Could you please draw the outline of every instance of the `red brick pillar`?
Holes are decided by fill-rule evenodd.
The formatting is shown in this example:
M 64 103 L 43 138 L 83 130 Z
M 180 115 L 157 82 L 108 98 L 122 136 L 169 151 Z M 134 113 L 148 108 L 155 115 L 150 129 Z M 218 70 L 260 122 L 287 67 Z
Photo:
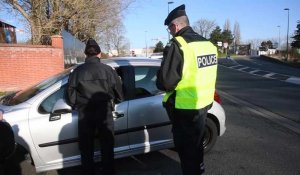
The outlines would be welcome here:
M 52 42 L 52 47 L 57 48 L 63 48 L 63 37 L 59 35 L 53 35 L 55 36 L 51 36 Z
M 55 35 L 51 36 L 52 43 L 52 47 L 58 50 L 60 50 L 57 58 L 55 58 L 57 62 L 56 63 L 58 67 L 59 72 L 63 70 L 64 68 L 64 52 L 63 41 L 63 37 L 59 35 Z

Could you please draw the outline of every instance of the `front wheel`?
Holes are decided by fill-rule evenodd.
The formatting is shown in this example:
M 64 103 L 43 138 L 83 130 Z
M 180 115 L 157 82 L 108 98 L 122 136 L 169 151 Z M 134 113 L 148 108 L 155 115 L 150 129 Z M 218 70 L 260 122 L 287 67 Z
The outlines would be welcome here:
M 217 139 L 218 133 L 217 127 L 213 120 L 209 118 L 207 118 L 206 125 L 203 138 L 203 144 L 204 152 L 206 153 L 210 151 L 215 144 Z

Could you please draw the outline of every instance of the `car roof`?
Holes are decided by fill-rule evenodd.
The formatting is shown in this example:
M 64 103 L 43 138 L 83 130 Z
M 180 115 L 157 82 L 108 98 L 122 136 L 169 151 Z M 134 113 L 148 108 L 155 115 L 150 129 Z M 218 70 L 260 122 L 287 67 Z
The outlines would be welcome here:
M 104 59 L 102 57 L 101 62 L 108 65 L 109 65 L 113 67 L 125 66 L 130 65 L 140 66 L 147 65 L 151 65 L 160 66 L 161 62 L 161 60 L 159 59 L 152 59 L 145 57 L 114 57 L 110 58 Z M 85 62 L 80 62 L 82 63 L 78 63 L 70 68 L 71 69 L 73 69 L 80 65 L 84 63 Z
M 161 60 L 155 60 L 143 57 L 112 57 L 114 58 L 105 59 L 101 59 L 101 62 L 108 65 L 115 67 L 122 66 L 131 65 L 135 65 L 135 66 L 139 65 L 143 66 L 144 65 L 159 65 L 161 64 Z

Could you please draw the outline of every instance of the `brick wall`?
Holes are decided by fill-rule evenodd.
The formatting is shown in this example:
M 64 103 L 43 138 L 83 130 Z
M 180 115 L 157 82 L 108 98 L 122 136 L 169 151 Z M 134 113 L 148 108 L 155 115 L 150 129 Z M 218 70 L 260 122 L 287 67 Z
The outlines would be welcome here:
M 63 41 L 61 36 L 52 36 L 52 46 L 34 45 L 7 44 L 0 44 L 0 91 L 7 91 L 20 90 L 35 84 L 40 81 L 57 73 L 62 71 L 64 68 L 64 60 L 63 45 Z

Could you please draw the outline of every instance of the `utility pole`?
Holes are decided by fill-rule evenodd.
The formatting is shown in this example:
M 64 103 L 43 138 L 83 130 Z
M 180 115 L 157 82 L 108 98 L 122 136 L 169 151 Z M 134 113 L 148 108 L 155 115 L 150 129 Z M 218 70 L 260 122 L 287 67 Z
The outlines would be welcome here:
M 288 11 L 288 18 L 287 31 L 287 41 L 286 48 L 287 46 L 286 51 L 286 61 L 288 61 L 288 56 L 289 58 L 288 53 L 289 49 L 288 44 L 288 40 L 289 26 L 289 10 L 291 9 L 288 8 L 283 9 Z
M 278 41 L 278 49 L 280 49 L 280 27 L 282 26 L 279 25 L 277 26 L 279 30 Z
M 148 49 L 147 44 L 147 31 L 145 31 L 145 38 L 146 52 L 146 56 L 147 58 L 147 53 Z

